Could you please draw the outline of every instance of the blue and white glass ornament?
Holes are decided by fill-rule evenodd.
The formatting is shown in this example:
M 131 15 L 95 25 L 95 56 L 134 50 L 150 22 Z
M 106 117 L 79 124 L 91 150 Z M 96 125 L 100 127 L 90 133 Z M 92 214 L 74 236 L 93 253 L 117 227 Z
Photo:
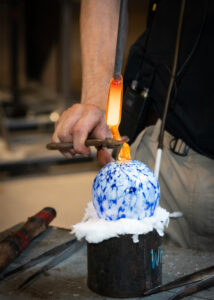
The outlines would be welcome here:
M 126 163 L 113 162 L 108 164 L 98 172 L 93 183 L 92 192 L 93 203 L 97 213 L 98 217 L 108 220 L 117 220 L 123 218 L 128 218 L 140 220 L 145 219 L 143 218 L 153 216 L 155 209 L 159 203 L 160 191 L 158 181 L 153 173 L 146 165 L 138 161 L 134 160 Z

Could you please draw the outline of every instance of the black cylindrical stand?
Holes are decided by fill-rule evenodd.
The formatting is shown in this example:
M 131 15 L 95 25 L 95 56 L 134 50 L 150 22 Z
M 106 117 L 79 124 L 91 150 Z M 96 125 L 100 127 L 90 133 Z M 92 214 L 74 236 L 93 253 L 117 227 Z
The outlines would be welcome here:
M 100 243 L 87 243 L 88 257 L 88 287 L 93 291 L 104 296 L 125 298 L 142 296 L 145 291 L 161 284 L 162 276 L 162 258 L 161 239 L 155 230 L 145 235 L 139 235 L 139 243 L 134 243 L 131 235 L 125 235 L 107 240 Z

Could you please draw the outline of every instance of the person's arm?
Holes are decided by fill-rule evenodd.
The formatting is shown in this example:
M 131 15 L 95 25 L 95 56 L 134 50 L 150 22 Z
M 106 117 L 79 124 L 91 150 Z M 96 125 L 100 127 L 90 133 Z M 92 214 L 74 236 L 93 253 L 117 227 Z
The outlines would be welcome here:
M 85 145 L 85 141 L 89 135 L 94 138 L 103 138 L 110 137 L 111 134 L 105 120 L 105 113 L 109 84 L 113 74 L 118 24 L 119 14 L 119 10 L 120 0 L 81 0 L 81 14 L 80 18 L 81 36 L 82 62 L 82 87 L 81 104 L 76 104 L 64 112 L 61 116 L 56 126 L 52 140 L 55 142 L 69 141 L 73 140 L 74 146 L 74 150 L 64 154 L 69 157 L 78 153 L 88 155 L 90 150 Z M 98 154 L 98 158 L 103 165 L 112 159 L 108 151 L 100 150 Z

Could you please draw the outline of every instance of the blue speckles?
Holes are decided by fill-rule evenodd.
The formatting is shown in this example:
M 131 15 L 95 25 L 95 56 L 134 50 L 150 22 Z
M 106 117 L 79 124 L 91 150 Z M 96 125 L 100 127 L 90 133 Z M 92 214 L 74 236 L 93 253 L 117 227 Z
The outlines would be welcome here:
M 124 212 L 125 210 L 125 208 L 124 207 L 120 207 L 118 210 L 119 214 L 120 212 Z
M 145 210 L 149 210 L 153 205 L 154 204 L 147 201 L 146 202 Z
M 111 185 L 111 187 L 112 189 L 117 188 L 116 184 L 115 183 Z
M 136 187 L 131 186 L 129 189 L 129 193 L 131 194 L 135 194 L 136 192 Z
M 110 199 L 109 202 L 110 205 L 116 205 L 117 204 L 117 200 L 115 199 Z
M 160 194 L 159 185 L 157 180 L 152 171 L 144 164 L 138 161 L 132 161 L 128 163 L 122 164 L 115 162 L 106 165 L 97 175 L 94 181 L 92 191 L 93 201 L 98 217 L 108 220 L 116 220 L 122 218 L 131 218 L 141 220 L 146 217 L 152 216 L 159 202 Z
M 150 181 L 149 181 L 153 188 L 156 189 L 156 186 Z
M 127 215 L 123 214 L 119 217 L 122 218 L 126 218 L 126 216 Z

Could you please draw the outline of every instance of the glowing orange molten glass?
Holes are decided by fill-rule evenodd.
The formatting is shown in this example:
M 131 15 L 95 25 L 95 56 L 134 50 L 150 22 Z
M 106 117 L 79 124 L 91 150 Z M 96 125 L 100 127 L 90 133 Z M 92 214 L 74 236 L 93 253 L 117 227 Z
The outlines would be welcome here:
M 118 127 L 120 123 L 121 119 L 122 104 L 123 88 L 123 84 L 122 75 L 120 80 L 113 79 L 112 77 L 110 84 L 108 99 L 107 105 L 106 116 L 106 120 L 109 127 L 115 126 Z
M 119 80 L 112 78 L 110 84 L 108 99 L 107 103 L 106 116 L 106 120 L 109 127 L 112 133 L 114 139 L 118 140 L 122 139 L 121 138 L 118 127 L 119 127 L 121 119 L 122 106 L 123 92 L 123 82 L 122 75 Z M 124 161 L 131 160 L 130 149 L 129 145 L 126 143 L 124 143 L 119 154 L 118 159 L 120 161 Z

